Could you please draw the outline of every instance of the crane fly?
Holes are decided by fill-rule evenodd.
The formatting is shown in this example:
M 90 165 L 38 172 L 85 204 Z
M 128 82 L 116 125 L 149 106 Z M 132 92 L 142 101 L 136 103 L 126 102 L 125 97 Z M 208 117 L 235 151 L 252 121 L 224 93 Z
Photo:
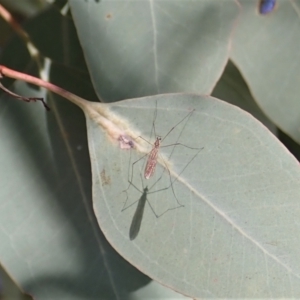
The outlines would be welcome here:
M 133 181 L 134 168 L 137 164 L 147 156 L 147 160 L 144 169 L 144 177 L 147 181 L 154 175 L 157 168 L 158 158 L 160 158 L 160 163 L 162 164 L 163 172 L 159 178 L 155 181 L 154 185 L 159 181 L 160 181 L 165 171 L 168 171 L 170 178 L 171 183 L 171 173 L 168 168 L 166 160 L 159 154 L 159 150 L 162 148 L 173 146 L 173 150 L 170 153 L 167 159 L 169 161 L 175 149 L 175 146 L 182 146 L 189 149 L 194 150 L 199 150 L 199 148 L 190 147 L 179 142 L 178 142 L 183 133 L 186 126 L 195 109 L 193 109 L 189 112 L 176 124 L 167 132 L 163 138 L 157 135 L 156 132 L 155 124 L 157 117 L 157 101 L 156 104 L 152 125 L 151 136 L 154 131 L 155 141 L 152 145 L 151 151 L 147 154 L 138 159 L 132 163 L 131 174 L 131 179 L 129 180 L 129 184 L 128 189 Z M 183 124 L 181 129 L 180 129 L 178 134 L 177 139 L 174 143 L 167 145 L 161 145 L 164 140 L 169 136 L 172 131 L 181 124 Z M 140 136 L 137 138 L 141 138 L 149 144 L 152 143 Z M 175 193 L 172 186 L 173 193 L 176 199 Z M 178 204 L 179 204 L 178 198 L 177 200 Z
M 183 173 L 203 148 L 196 148 L 187 146 L 179 142 L 185 139 L 179 140 L 183 134 L 187 124 L 195 109 L 190 110 L 185 116 L 162 137 L 156 134 L 157 102 L 156 103 L 150 136 L 155 136 L 154 143 L 151 143 L 146 139 L 140 136 L 135 139 L 140 138 L 152 146 L 152 149 L 146 154 L 134 161 L 133 156 L 140 156 L 132 149 L 130 152 L 130 157 L 128 167 L 128 187 L 122 192 L 126 193 L 126 199 L 123 205 L 122 212 L 135 205 L 137 206 L 133 215 L 129 232 L 129 237 L 132 241 L 137 237 L 142 226 L 142 221 L 144 214 L 146 202 L 157 219 L 169 211 L 185 206 L 179 200 L 176 194 L 173 186 L 179 179 Z M 178 169 L 176 175 L 175 170 L 170 171 L 168 166 L 172 155 L 179 155 L 180 160 L 177 164 Z M 172 147 L 168 152 L 167 157 L 160 155 L 160 149 L 166 147 Z M 176 152 L 175 150 L 176 146 L 182 146 L 188 150 Z M 163 143 L 168 135 L 171 144 L 165 145 Z M 172 143 L 170 132 L 177 137 Z M 177 118 L 179 118 L 180 110 L 175 110 Z M 167 189 L 171 189 L 174 197 L 171 197 Z M 177 204 L 173 203 L 176 199 Z M 153 202 L 156 205 L 152 206 Z
M 156 109 L 154 117 L 153 125 L 154 133 L 156 137 L 156 139 L 153 145 L 152 149 L 148 155 L 148 157 L 145 168 L 144 174 L 144 178 L 146 179 L 150 179 L 153 175 L 155 173 L 159 152 L 160 147 L 161 149 L 161 142 L 181 123 L 185 120 L 186 120 L 186 122 L 179 134 L 178 138 L 176 143 L 168 145 L 162 146 L 163 147 L 167 147 L 179 145 L 192 149 L 198 149 L 196 148 L 189 147 L 180 143 L 178 143 L 178 141 L 189 119 L 194 111 L 194 109 L 186 115 L 183 119 L 170 129 L 164 137 L 163 139 L 159 136 L 156 135 L 155 125 L 155 121 L 157 116 L 157 101 L 156 103 Z M 147 143 L 152 144 L 143 138 L 141 138 L 147 142 Z M 174 151 L 172 151 L 169 157 L 169 159 L 173 152 Z

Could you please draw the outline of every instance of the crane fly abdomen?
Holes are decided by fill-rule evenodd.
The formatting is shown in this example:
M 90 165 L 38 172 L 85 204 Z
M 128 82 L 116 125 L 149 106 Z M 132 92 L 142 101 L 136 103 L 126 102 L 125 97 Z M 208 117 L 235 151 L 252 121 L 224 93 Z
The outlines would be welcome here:
M 148 157 L 145 169 L 144 176 L 145 179 L 148 179 L 154 175 L 152 174 L 154 174 L 157 162 L 158 152 L 160 145 L 161 138 L 159 137 L 157 137 L 153 147 Z
M 156 168 L 157 160 L 158 149 L 153 149 L 149 155 L 145 169 L 145 173 L 144 174 L 145 179 L 148 179 L 153 176 L 154 173 Z

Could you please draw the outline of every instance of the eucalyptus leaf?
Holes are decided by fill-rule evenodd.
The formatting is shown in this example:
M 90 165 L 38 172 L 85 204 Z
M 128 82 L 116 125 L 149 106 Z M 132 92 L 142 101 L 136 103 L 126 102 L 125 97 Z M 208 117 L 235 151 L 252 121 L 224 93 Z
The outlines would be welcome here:
M 298 202 L 300 194 L 299 180 L 300 174 L 298 162 L 274 136 L 259 122 L 243 110 L 212 97 L 183 94 L 171 94 L 124 101 L 105 106 L 105 114 L 133 140 L 135 146 L 130 150 L 122 149 L 107 130 L 103 130 L 97 116 L 97 111 L 103 110 L 104 104 L 91 103 L 85 110 L 92 167 L 94 209 L 101 229 L 112 246 L 127 260 L 155 280 L 185 295 L 195 298 L 213 297 L 232 298 L 300 297 L 299 223 L 300 213 Z M 159 149 L 167 164 L 159 163 L 155 175 L 147 181 L 143 176 L 142 161 L 146 159 L 139 145 L 141 138 L 153 142 L 153 123 L 157 134 L 164 136 L 172 127 L 176 126 L 163 142 L 167 144 L 178 143 L 203 150 L 194 157 L 195 151 L 179 144 Z M 139 232 L 135 239 L 131 240 L 129 234 L 131 223 L 139 200 L 145 187 L 153 192 L 148 194 Z M 191 116 L 186 124 L 175 125 L 192 111 Z M 178 199 L 183 206 L 176 208 Z M 141 160 L 132 167 L 132 163 Z
M 106 102 L 169 92 L 187 92 L 210 93 L 221 74 L 228 58 L 231 39 L 235 23 L 239 14 L 239 7 L 234 0 L 220 1 L 203 0 L 199 1 L 188 0 L 182 1 L 133 1 L 129 0 L 119 1 L 110 0 L 96 1 L 69 0 L 75 24 L 94 86 L 99 98 Z
M 300 88 L 300 78 L 299 74 L 300 64 L 299 47 L 300 49 L 300 25 L 299 21 L 300 1 L 298 0 L 292 1 L 278 0 L 275 10 L 271 13 L 267 15 L 259 15 L 257 5 L 259 1 L 240 0 L 242 6 L 240 22 L 234 37 L 231 57 L 243 75 L 250 88 L 251 91 L 258 104 L 264 112 L 279 128 L 290 136 L 299 143 L 300 141 L 300 104 L 299 100 Z

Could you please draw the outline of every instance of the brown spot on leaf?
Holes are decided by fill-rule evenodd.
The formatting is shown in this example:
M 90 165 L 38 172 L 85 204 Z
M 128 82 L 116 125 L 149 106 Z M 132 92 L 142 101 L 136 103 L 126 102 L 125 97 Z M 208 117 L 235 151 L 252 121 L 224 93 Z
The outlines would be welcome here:
M 110 176 L 106 176 L 105 169 L 103 169 L 100 174 L 102 183 L 102 186 L 106 185 L 110 185 L 111 184 L 111 180 Z
M 112 18 L 112 16 L 109 12 L 107 15 L 106 13 L 106 19 L 108 20 Z

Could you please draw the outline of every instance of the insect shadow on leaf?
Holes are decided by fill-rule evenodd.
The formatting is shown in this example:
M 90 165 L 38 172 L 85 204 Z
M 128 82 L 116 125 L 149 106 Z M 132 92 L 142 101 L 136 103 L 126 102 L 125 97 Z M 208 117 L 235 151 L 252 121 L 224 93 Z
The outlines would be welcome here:
M 260 0 L 259 3 L 259 13 L 263 15 L 265 15 L 271 13 L 275 8 L 276 4 L 276 0 Z

